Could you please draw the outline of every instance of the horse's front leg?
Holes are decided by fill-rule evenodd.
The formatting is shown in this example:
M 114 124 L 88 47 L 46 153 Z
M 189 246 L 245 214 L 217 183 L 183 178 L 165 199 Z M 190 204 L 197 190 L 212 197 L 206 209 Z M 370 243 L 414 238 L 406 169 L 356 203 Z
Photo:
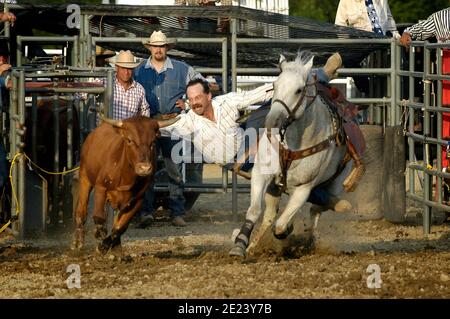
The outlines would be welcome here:
M 278 210 L 279 204 L 281 197 L 281 189 L 272 182 L 271 181 L 265 194 L 265 210 L 263 215 L 263 219 L 261 224 L 253 238 L 248 248 L 249 255 L 256 254 L 259 247 L 263 247 L 269 235 L 271 239 L 270 229 L 276 217 Z
M 273 229 L 274 236 L 279 239 L 284 239 L 291 233 L 293 229 L 292 220 L 295 215 L 298 211 L 304 204 L 307 200 L 309 196 L 312 189 L 312 184 L 306 184 L 298 186 L 290 197 L 287 205 L 282 213 L 275 223 Z
M 266 192 L 267 188 L 269 184 L 273 178 L 273 175 L 261 174 L 252 174 L 256 171 L 254 167 L 254 172 L 252 173 L 251 184 L 251 202 L 246 214 L 246 219 L 239 233 L 235 239 L 235 243 L 234 247 L 230 250 L 229 255 L 236 256 L 244 257 L 248 246 L 251 233 L 253 229 L 254 225 L 260 216 L 262 211 L 263 197 Z

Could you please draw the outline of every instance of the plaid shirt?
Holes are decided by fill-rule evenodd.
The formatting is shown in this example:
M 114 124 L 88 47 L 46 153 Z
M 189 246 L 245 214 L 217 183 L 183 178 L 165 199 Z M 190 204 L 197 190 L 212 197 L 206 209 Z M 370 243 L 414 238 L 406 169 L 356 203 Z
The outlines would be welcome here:
M 128 118 L 139 115 L 150 117 L 150 107 L 146 99 L 145 95 L 145 91 L 142 85 L 137 82 L 133 80 L 129 88 L 126 91 L 115 76 L 114 91 L 113 119 L 119 120 Z

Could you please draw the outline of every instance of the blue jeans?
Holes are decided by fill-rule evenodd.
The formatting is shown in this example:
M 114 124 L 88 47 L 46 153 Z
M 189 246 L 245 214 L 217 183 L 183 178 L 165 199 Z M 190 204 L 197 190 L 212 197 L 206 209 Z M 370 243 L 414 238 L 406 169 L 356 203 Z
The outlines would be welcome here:
M 160 137 L 156 143 L 156 155 L 161 151 L 165 167 L 169 177 L 168 183 L 169 195 L 169 207 L 172 217 L 181 216 L 185 214 L 185 199 L 183 193 L 183 189 L 184 185 L 181 172 L 182 165 L 174 163 L 171 158 L 171 152 L 174 145 L 180 141 L 176 140 L 172 140 L 168 137 Z M 152 183 L 146 192 L 143 205 L 140 215 L 148 213 L 153 214 L 155 209 L 153 205 L 155 197 L 154 183 Z
M 324 68 L 320 68 L 316 69 L 315 73 L 317 77 L 318 82 L 319 82 L 325 85 L 329 85 L 328 84 L 330 80 L 328 76 L 325 73 L 323 69 Z M 310 81 L 313 73 L 311 71 L 308 75 L 308 81 Z

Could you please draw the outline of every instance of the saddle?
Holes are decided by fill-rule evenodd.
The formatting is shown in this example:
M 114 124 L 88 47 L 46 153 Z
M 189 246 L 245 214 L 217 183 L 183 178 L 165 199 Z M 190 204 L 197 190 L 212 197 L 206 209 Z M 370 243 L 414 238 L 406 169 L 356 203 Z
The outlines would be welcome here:
M 353 145 L 358 155 L 362 157 L 366 149 L 365 139 L 357 122 L 357 117 L 358 113 L 362 108 L 346 100 L 345 96 L 339 90 L 334 87 L 328 87 L 317 82 L 318 93 L 327 104 L 336 111 L 343 120 L 342 125 L 348 139 Z
M 328 104 L 328 106 L 334 108 L 342 120 L 342 124 L 346 137 L 345 138 L 348 150 L 343 164 L 345 164 L 348 160 L 353 159 L 354 163 L 353 169 L 343 183 L 344 189 L 346 192 L 350 192 L 354 191 L 358 183 L 365 171 L 365 167 L 362 162 L 361 159 L 365 152 L 366 146 L 364 137 L 357 121 L 358 112 L 363 108 L 347 101 L 344 95 L 337 89 L 333 87 L 328 87 L 319 83 L 317 85 L 318 93 L 322 98 L 324 102 Z

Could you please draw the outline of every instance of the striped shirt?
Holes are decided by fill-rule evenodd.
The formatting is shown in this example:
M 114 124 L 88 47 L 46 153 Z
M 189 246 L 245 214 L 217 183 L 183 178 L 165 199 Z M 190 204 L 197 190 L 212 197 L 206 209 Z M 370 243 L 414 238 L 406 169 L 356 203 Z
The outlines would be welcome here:
M 240 115 L 239 111 L 244 110 L 251 105 L 266 101 L 272 98 L 273 94 L 273 84 L 271 83 L 259 87 L 253 90 L 239 93 L 230 93 L 212 98 L 212 106 L 214 111 L 215 123 L 203 116 L 198 115 L 192 111 L 180 115 L 180 120 L 174 124 L 160 129 L 162 136 L 170 136 L 190 138 L 193 133 L 194 136 L 192 142 L 197 150 L 201 152 L 203 156 L 203 161 L 224 164 L 233 162 L 235 156 L 240 149 L 244 136 L 243 131 L 239 129 L 239 124 L 236 122 Z
M 133 80 L 131 86 L 126 90 L 120 83 L 115 76 L 114 90 L 113 119 L 119 120 L 128 118 L 139 115 L 150 117 L 150 108 L 147 102 L 145 95 L 145 91 L 142 85 L 137 82 Z
M 424 40 L 434 36 L 437 38 L 438 42 L 450 42 L 450 7 L 437 12 L 432 14 L 425 20 L 423 20 L 412 26 L 408 28 L 403 31 L 410 34 L 412 39 L 419 40 Z

